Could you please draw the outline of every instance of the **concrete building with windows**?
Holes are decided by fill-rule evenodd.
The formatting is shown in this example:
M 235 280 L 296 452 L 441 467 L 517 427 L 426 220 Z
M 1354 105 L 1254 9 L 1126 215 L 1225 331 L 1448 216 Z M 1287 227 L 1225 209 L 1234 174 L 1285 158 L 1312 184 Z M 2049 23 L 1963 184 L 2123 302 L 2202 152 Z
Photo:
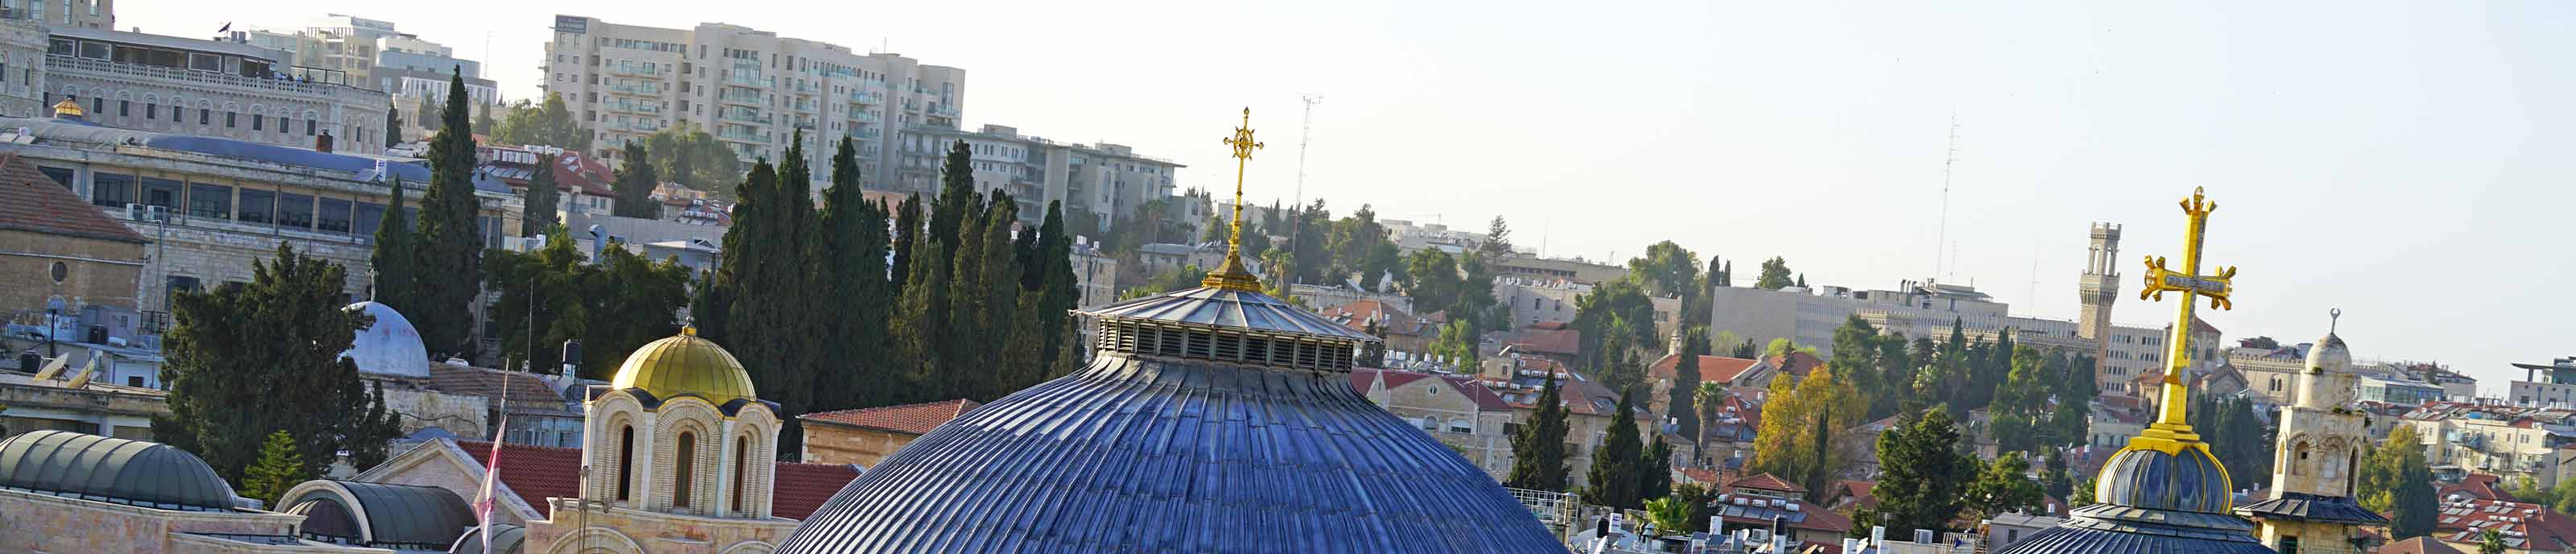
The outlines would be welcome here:
M 808 161 L 818 181 L 829 180 L 831 145 L 844 135 L 857 141 L 864 184 L 872 189 L 923 192 L 936 191 L 935 165 L 928 178 L 915 171 L 900 171 L 897 143 L 904 129 L 920 126 L 952 129 L 960 125 L 966 77 L 963 69 L 931 65 L 895 53 L 860 53 L 841 45 L 796 38 L 731 24 L 703 23 L 687 30 L 618 24 L 587 16 L 557 15 L 546 48 L 544 93 L 562 97 L 579 122 L 593 132 L 601 155 L 613 160 L 625 142 L 683 122 L 705 129 L 747 161 L 758 157 L 778 161 L 797 131 L 806 136 Z
M 1025 224 L 1039 223 L 1049 202 L 1061 202 L 1069 220 L 1087 213 L 1100 230 L 1132 214 L 1146 202 L 1175 197 L 1177 169 L 1186 167 L 1173 161 L 1137 153 L 1128 146 L 1106 143 L 1065 143 L 1023 134 L 1013 127 L 987 124 L 973 132 L 934 125 L 911 125 L 901 129 L 899 178 L 907 187 L 922 183 L 923 189 L 896 188 L 907 191 L 935 191 L 946 153 L 956 141 L 968 144 L 977 191 L 1007 190 L 1020 205 L 1019 217 Z M 1182 211 L 1172 216 L 1192 226 L 1203 222 L 1208 216 L 1199 203 L 1180 202 Z
M 504 101 L 496 82 L 481 75 L 481 62 L 458 58 L 451 47 L 399 31 L 394 22 L 339 14 L 332 14 L 311 19 L 300 29 L 250 28 L 226 33 L 216 39 L 287 52 L 286 64 L 343 72 L 359 87 L 389 93 L 398 109 L 404 110 L 405 127 L 419 130 L 423 121 L 436 115 L 410 112 L 425 100 L 434 105 L 443 105 L 449 92 L 450 75 L 462 75 L 471 101 L 484 110 Z
M 33 165 L 38 173 L 147 240 L 139 287 L 132 295 L 145 318 L 141 331 L 152 335 L 167 322 L 170 290 L 199 290 L 251 279 L 253 262 L 272 259 L 280 242 L 293 245 L 301 254 L 322 258 L 349 268 L 347 291 L 352 301 L 367 298 L 372 237 L 383 216 L 395 181 L 405 183 L 410 198 L 421 198 L 431 173 L 410 161 L 261 144 L 252 141 L 108 128 L 83 120 L 84 106 L 65 104 L 53 118 L 0 118 L 0 153 Z M 520 200 L 495 180 L 493 189 L 477 189 L 481 223 L 488 244 L 498 246 L 500 237 L 516 230 Z
M 0 0 L 0 19 L 34 22 L 51 28 L 70 28 L 111 29 L 115 28 L 114 0 Z
M 34 80 L 39 101 L 49 106 L 65 98 L 79 101 L 91 123 L 121 128 L 222 138 L 276 145 L 310 147 L 323 135 L 334 137 L 338 148 L 359 153 L 383 149 L 383 123 L 391 101 L 387 93 L 369 89 L 340 70 L 293 66 L 287 53 L 243 43 L 192 39 L 104 29 L 57 27 L 50 30 L 40 80 Z M 9 113 L 5 115 L 35 117 L 39 114 Z

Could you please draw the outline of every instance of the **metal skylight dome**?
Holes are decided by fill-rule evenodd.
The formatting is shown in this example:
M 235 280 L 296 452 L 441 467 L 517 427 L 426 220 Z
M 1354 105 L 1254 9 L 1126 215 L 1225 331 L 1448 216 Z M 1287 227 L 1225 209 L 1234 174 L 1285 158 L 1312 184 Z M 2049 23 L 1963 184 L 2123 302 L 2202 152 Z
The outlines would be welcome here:
M 1089 367 L 978 407 L 904 447 L 845 487 L 780 544 L 782 554 L 870 552 L 1131 552 L 1462 553 L 1565 552 L 1545 528 L 1489 475 L 1441 443 L 1367 400 L 1350 386 L 1347 374 L 1358 346 L 1375 340 L 1266 295 L 1234 254 L 1202 287 L 1080 311 L 1095 321 L 1094 357 Z M 1250 157 L 1250 130 L 1237 129 L 1237 158 Z

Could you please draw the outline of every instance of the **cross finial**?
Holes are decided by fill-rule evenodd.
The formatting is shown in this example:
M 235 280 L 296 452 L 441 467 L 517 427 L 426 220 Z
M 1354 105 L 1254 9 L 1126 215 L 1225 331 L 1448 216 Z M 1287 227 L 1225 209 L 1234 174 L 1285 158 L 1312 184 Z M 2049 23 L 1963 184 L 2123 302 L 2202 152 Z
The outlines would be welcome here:
M 1257 141 L 1249 124 L 1249 107 L 1242 110 L 1242 123 L 1236 128 L 1232 136 L 1223 140 L 1232 150 L 1231 156 L 1238 160 L 1238 171 L 1233 212 L 1230 224 L 1227 255 L 1221 266 L 1203 279 L 1202 286 L 1249 292 L 1260 291 L 1259 279 L 1244 268 L 1240 260 L 1240 243 L 1242 228 L 1243 187 L 1245 168 L 1255 151 L 1264 145 Z
M 2179 270 L 2167 269 L 2165 258 L 2148 255 L 2144 289 L 2140 292 L 2141 300 L 2160 299 L 2165 292 L 2182 294 L 2167 341 L 2168 351 L 2159 401 L 2160 414 L 2157 422 L 2130 443 L 2130 448 L 2148 448 L 2175 454 L 2187 448 L 2206 448 L 2188 423 L 2185 413 L 2189 403 L 2187 384 L 2191 381 L 2181 375 L 2189 370 L 2192 355 L 2198 345 L 2191 339 L 2197 319 L 2194 310 L 2196 297 L 2208 297 L 2212 309 L 2231 309 L 2233 267 L 2219 267 L 2210 274 L 2201 274 L 2201 257 L 2207 219 L 2218 204 L 2207 200 L 2202 189 L 2196 187 L 2191 196 L 2178 203 L 2187 217 L 2182 264 Z

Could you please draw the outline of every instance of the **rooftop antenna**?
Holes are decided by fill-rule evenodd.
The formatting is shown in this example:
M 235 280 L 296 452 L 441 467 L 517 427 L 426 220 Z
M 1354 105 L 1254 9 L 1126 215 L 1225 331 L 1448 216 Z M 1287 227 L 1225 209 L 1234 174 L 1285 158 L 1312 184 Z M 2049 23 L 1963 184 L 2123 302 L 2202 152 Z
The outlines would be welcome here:
M 1946 238 L 1946 219 L 1952 173 L 1957 157 L 1956 139 L 1959 126 L 1954 111 L 1950 119 L 1948 141 L 1945 151 L 1944 178 L 1942 185 L 1939 226 L 1936 236 L 1936 276 L 1944 275 L 1946 258 L 1940 250 L 1941 246 L 1948 245 Z
M 1290 253 L 1298 252 L 1302 239 L 1302 224 L 1305 218 L 1305 203 L 1302 197 L 1302 189 L 1306 174 L 1306 164 L 1308 147 L 1311 137 L 1311 122 L 1313 109 L 1323 101 L 1320 95 L 1305 94 L 1300 97 L 1303 108 L 1299 146 L 1299 156 L 1296 168 L 1296 181 L 1290 207 L 1291 215 Z M 1283 289 L 1295 280 L 1295 268 L 1289 268 L 1288 272 L 1282 275 L 1280 285 Z

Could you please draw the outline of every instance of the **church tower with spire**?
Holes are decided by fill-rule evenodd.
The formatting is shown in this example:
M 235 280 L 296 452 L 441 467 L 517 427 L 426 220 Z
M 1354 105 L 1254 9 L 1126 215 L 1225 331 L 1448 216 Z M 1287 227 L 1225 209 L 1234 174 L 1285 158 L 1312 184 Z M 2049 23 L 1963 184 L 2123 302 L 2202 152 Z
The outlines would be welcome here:
M 2126 376 L 2110 375 L 2108 359 L 2112 306 L 2118 300 L 2120 275 L 2115 268 L 2122 226 L 2113 223 L 2097 222 L 2091 225 L 2086 267 L 2079 279 L 2080 307 L 2077 334 L 2079 338 L 2093 343 L 2097 383 L 2105 387 L 2119 387 Z
M 2347 408 L 2353 403 L 2358 376 L 2350 369 L 2351 359 L 2347 346 L 2331 329 L 2315 343 L 2299 376 L 2294 405 L 2282 407 L 2272 476 L 2272 498 L 2236 509 L 2238 514 L 2259 521 L 2259 539 L 2281 552 L 2358 552 L 2363 550 L 2361 527 L 2386 525 L 2387 519 L 2359 506 L 2354 498 L 2358 464 L 2368 440 L 2366 415 Z M 2339 309 L 2329 314 L 2339 320 Z

